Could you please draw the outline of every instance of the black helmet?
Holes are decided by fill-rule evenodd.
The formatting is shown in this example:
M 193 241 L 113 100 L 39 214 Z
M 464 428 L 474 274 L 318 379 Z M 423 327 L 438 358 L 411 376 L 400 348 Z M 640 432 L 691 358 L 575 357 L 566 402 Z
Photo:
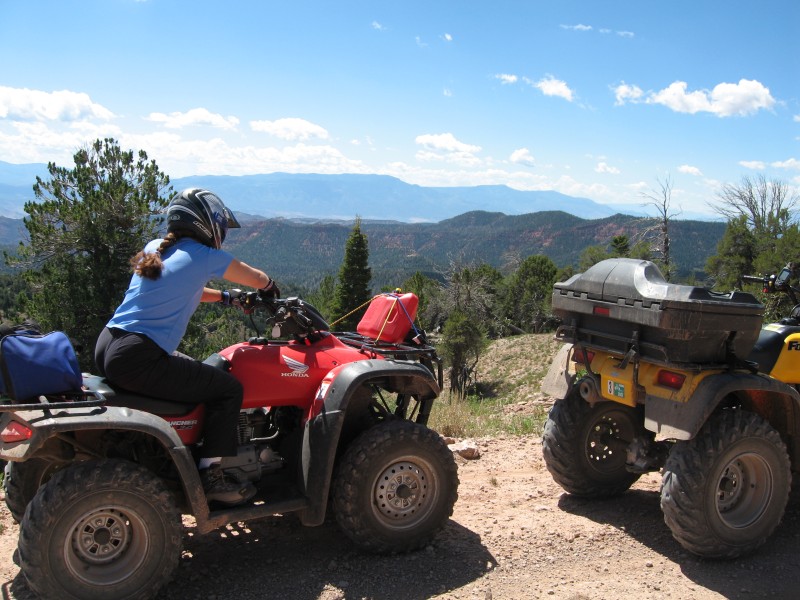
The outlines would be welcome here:
M 239 228 L 240 225 L 233 214 L 224 204 L 220 198 L 210 191 L 198 188 L 189 188 L 175 195 L 171 200 L 167 209 L 167 225 L 168 231 L 179 230 L 187 230 L 193 232 L 201 243 L 214 248 L 220 248 L 225 239 L 228 228 Z

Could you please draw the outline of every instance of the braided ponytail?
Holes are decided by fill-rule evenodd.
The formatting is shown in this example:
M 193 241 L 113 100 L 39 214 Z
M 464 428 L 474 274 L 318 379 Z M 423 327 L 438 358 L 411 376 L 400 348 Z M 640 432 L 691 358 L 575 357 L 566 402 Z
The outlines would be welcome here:
M 163 265 L 161 256 L 164 251 L 176 243 L 182 236 L 171 230 L 164 238 L 156 251 L 151 253 L 140 252 L 131 259 L 130 263 L 134 273 L 142 277 L 155 280 L 161 276 Z

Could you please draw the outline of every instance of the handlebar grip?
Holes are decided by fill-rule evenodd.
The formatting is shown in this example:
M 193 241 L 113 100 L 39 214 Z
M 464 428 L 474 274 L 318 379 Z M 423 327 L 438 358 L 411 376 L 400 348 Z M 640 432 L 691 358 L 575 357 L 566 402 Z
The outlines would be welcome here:
M 765 277 L 754 276 L 748 275 L 743 275 L 742 278 L 743 281 L 746 281 L 758 283 L 765 283 L 768 279 Z

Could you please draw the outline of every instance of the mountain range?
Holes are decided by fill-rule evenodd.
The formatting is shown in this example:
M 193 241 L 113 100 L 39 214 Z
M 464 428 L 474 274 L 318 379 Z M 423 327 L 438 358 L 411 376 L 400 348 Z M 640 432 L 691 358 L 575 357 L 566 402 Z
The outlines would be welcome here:
M 556 210 L 584 218 L 604 218 L 620 213 L 642 216 L 653 213 L 647 206 L 601 204 L 586 198 L 570 196 L 554 191 L 519 191 L 503 185 L 490 185 L 470 187 L 427 187 L 409 184 L 391 176 L 346 174 L 333 175 L 271 173 L 258 175 L 228 176 L 196 176 L 173 179 L 170 184 L 176 190 L 192 187 L 202 187 L 214 191 L 235 211 L 269 218 L 274 217 L 323 219 L 352 219 L 358 216 L 365 220 L 391 220 L 403 222 L 437 222 L 476 210 L 499 210 L 508 215 L 516 215 Z M 0 161 L 0 216 L 22 218 L 24 202 L 34 199 L 32 188 L 37 176 L 48 179 L 47 164 L 13 164 Z

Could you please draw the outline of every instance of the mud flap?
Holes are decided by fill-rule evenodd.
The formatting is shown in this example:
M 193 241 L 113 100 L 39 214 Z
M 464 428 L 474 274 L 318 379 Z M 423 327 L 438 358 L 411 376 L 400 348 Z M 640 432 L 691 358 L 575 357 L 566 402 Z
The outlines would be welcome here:
M 575 377 L 575 373 L 570 371 L 570 356 L 573 346 L 572 344 L 564 344 L 555 356 L 547 373 L 542 381 L 541 388 L 542 392 L 554 398 L 561 399 L 566 396 L 574 381 Z

